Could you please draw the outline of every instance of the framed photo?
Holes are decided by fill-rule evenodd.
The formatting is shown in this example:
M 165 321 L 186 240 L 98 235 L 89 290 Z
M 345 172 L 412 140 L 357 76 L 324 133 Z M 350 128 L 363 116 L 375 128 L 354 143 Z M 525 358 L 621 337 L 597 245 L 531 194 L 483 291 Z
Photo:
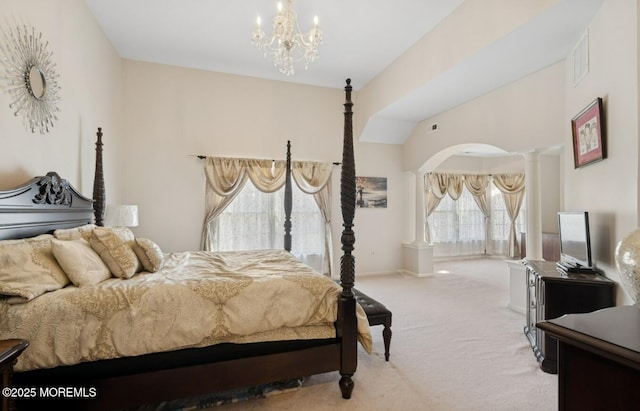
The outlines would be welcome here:
M 604 123 L 603 104 L 601 98 L 597 98 L 571 120 L 573 141 L 574 163 L 575 169 L 586 165 L 606 158 L 606 140 Z
M 361 208 L 387 208 L 387 178 L 379 177 L 356 177 L 356 207 Z

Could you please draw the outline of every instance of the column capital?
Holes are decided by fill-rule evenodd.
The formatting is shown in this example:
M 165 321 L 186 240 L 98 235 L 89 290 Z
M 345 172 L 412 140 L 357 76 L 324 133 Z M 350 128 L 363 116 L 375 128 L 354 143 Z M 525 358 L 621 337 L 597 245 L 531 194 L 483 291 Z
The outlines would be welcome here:
M 537 149 L 533 149 L 524 152 L 523 155 L 526 161 L 527 160 L 538 160 L 541 153 L 541 151 Z

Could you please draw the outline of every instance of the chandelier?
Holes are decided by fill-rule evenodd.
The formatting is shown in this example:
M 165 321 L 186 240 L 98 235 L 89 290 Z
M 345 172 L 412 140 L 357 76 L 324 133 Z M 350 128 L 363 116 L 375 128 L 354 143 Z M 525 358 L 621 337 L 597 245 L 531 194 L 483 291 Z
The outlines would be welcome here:
M 277 3 L 278 12 L 273 21 L 273 27 L 271 36 L 267 37 L 261 27 L 261 18 L 257 17 L 257 25 L 252 35 L 252 43 L 264 52 L 265 57 L 270 53 L 273 57 L 274 65 L 279 68 L 279 72 L 289 76 L 294 74 L 294 64 L 300 62 L 304 63 L 304 68 L 308 69 L 309 64 L 319 58 L 318 48 L 322 41 L 323 35 L 318 25 L 318 16 L 314 17 L 314 27 L 306 34 L 301 33 L 297 21 L 297 14 L 292 6 L 293 0 L 286 0 L 284 6 L 282 2 Z

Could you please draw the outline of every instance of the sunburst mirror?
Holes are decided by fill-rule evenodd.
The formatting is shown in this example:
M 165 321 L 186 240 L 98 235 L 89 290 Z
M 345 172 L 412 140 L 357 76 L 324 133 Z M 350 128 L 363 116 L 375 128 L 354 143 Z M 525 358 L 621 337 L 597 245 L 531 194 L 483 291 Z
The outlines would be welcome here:
M 5 85 L 5 91 L 10 95 L 12 100 L 9 106 L 13 111 L 15 116 L 23 116 L 25 127 L 33 133 L 38 131 L 42 134 L 49 132 L 53 126 L 59 112 L 60 90 L 58 83 L 58 78 L 52 58 L 53 53 L 48 50 L 48 42 L 43 42 L 41 33 L 36 33 L 35 28 L 24 25 L 18 25 L 14 27 L 8 27 L 2 30 L 3 39 L 0 43 L 0 54 L 3 72 L 0 78 Z

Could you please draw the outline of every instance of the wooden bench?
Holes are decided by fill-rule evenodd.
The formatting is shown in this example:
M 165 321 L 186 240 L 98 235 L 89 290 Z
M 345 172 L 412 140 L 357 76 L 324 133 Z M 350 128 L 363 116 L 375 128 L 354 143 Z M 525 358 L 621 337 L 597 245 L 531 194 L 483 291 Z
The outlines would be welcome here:
M 370 326 L 380 325 L 384 325 L 383 335 L 385 350 L 385 360 L 389 362 L 389 355 L 392 332 L 391 333 L 392 313 L 384 305 L 356 289 L 352 288 L 356 300 L 361 306 L 365 312 Z

